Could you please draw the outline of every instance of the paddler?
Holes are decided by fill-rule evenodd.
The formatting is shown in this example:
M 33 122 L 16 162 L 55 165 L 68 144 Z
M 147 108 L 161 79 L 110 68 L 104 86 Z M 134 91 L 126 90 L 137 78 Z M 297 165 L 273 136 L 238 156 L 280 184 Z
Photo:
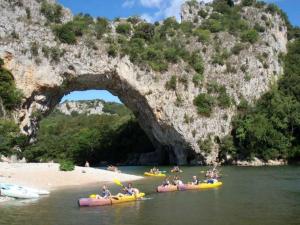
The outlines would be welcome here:
M 174 175 L 173 184 L 176 185 L 182 185 L 183 183 L 179 178 L 177 175 L 175 177 Z
M 168 186 L 170 185 L 169 177 L 165 178 L 165 179 L 162 184 L 162 186 L 165 186 L 163 187 Z
M 132 183 L 128 183 L 128 185 L 123 187 L 125 188 L 123 189 L 126 196 L 127 195 L 132 195 L 139 194 L 139 190 L 137 188 L 133 188 Z

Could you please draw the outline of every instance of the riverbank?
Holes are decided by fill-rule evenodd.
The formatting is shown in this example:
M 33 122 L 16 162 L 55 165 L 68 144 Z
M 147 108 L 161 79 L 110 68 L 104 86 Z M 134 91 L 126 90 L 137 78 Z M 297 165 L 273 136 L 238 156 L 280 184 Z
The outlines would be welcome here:
M 55 190 L 69 187 L 90 185 L 100 183 L 108 182 L 112 182 L 114 178 L 116 178 L 123 182 L 128 181 L 138 180 L 144 177 L 121 173 L 117 173 L 101 169 L 80 167 L 76 166 L 74 171 L 70 171 L 66 172 L 59 170 L 59 164 L 55 163 L 0 163 L 0 182 L 7 183 L 22 185 L 37 188 L 49 190 Z

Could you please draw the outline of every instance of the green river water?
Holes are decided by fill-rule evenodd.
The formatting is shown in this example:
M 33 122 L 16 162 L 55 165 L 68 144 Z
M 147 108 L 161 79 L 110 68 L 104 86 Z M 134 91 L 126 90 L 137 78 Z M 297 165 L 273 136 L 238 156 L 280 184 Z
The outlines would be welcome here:
M 209 190 L 176 192 L 170 193 L 156 193 L 154 188 L 162 182 L 162 178 L 147 178 L 143 180 L 134 182 L 135 186 L 148 195 L 145 200 L 110 206 L 90 208 L 78 208 L 77 199 L 96 192 L 99 187 L 84 187 L 53 192 L 50 196 L 34 201 L 20 201 L 0 205 L 0 225 L 7 225 L 132 225 L 194 225 L 198 224 L 209 225 L 300 225 L 300 167 L 292 166 L 283 167 L 263 167 L 257 168 L 223 167 L 221 172 L 225 175 L 221 179 L 224 183 L 221 188 Z M 183 167 L 184 172 L 180 176 L 184 181 L 188 181 L 193 174 L 201 175 L 200 171 L 206 170 L 204 167 Z M 121 167 L 121 171 L 141 175 L 149 167 Z M 118 186 L 111 184 L 110 189 L 114 192 L 118 192 Z M 170 170 L 166 166 L 163 170 Z

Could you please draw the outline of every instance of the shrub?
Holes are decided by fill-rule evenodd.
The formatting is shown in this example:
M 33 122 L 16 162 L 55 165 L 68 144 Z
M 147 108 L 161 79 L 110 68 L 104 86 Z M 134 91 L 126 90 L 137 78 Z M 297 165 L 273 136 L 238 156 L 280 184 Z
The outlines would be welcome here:
M 184 21 L 180 24 L 180 29 L 186 34 L 192 34 L 194 26 L 192 22 Z
M 116 57 L 118 53 L 118 49 L 117 45 L 113 44 L 111 44 L 108 49 L 107 51 L 108 55 L 112 57 Z
M 256 1 L 257 0 L 242 0 L 242 6 L 252 6 Z
M 138 16 L 132 16 L 128 18 L 127 21 L 135 25 L 136 24 L 142 21 L 142 19 Z
M 49 49 L 50 51 L 50 57 L 52 62 L 59 62 L 61 57 L 65 54 L 65 50 L 61 50 L 61 49 L 57 47 L 53 47 Z
M 48 22 L 55 23 L 59 23 L 61 22 L 62 12 L 62 7 L 60 5 L 56 4 L 51 4 L 46 1 L 43 1 L 40 9 L 41 13 L 45 16 L 48 21 Z
M 30 8 L 26 7 L 25 9 L 26 13 L 26 16 L 29 21 L 31 18 L 31 13 Z
M 213 143 L 212 142 L 210 138 L 203 140 L 198 140 L 198 145 L 200 149 L 201 150 L 205 152 L 205 153 L 209 153 L 211 152 Z
M 249 73 L 247 73 L 244 77 L 245 81 L 250 81 L 251 79 L 251 77 Z
M 244 49 L 244 45 L 241 43 L 236 43 L 232 49 L 231 50 L 232 53 L 236 55 L 237 55 Z
M 23 95 L 22 95 L 21 91 L 16 88 L 13 76 L 10 71 L 0 67 L 0 99 L 2 99 L 4 107 L 8 110 L 12 110 L 19 105 L 20 105 Z M 1 65 L 3 62 L 3 60 L 1 60 Z
M 175 91 L 177 87 L 177 76 L 173 75 L 168 82 L 167 81 L 165 86 L 167 90 L 173 90 Z
M 138 24 L 135 28 L 135 30 L 134 37 L 139 38 L 141 38 L 150 41 L 153 37 L 155 33 L 155 27 L 154 25 L 149 23 L 143 23 L 145 22 Z
M 202 74 L 203 74 L 204 70 L 204 67 L 202 58 L 200 54 L 195 52 L 193 52 L 190 57 L 189 59 L 189 63 L 194 69 L 197 73 Z
M 39 46 L 37 42 L 35 41 L 36 42 L 32 42 L 31 45 L 30 49 L 32 56 L 38 56 L 39 52 Z
M 258 32 L 262 33 L 265 32 L 265 27 L 257 23 L 256 23 L 254 27 L 254 29 Z
M 71 161 L 66 160 L 62 160 L 60 163 L 59 169 L 61 170 L 59 171 L 73 171 L 75 167 L 74 163 Z
M 198 11 L 198 15 L 202 17 L 202 18 L 206 18 L 208 14 L 205 10 L 202 9 Z
M 54 33 L 59 40 L 64 43 L 71 44 L 76 44 L 76 36 L 73 30 L 72 23 L 65 23 L 67 24 L 55 26 L 54 29 Z
M 102 17 L 98 17 L 96 22 L 95 26 L 94 30 L 95 29 L 96 36 L 98 39 L 102 38 L 103 34 L 107 32 L 109 29 L 109 23 L 107 19 Z
M 246 31 L 241 34 L 241 40 L 244 42 L 249 42 L 253 44 L 254 43 L 258 40 L 259 36 L 256 30 L 251 29 L 251 30 Z
M 237 153 L 237 149 L 234 143 L 234 140 L 232 136 L 228 135 L 221 139 L 220 145 L 220 149 L 219 156 L 222 160 L 223 158 L 225 159 L 227 155 L 228 154 L 234 157 L 235 157 Z
M 4 65 L 4 61 L 1 57 L 0 60 L 0 68 Z
M 218 104 L 219 107 L 223 108 L 227 108 L 231 106 L 231 99 L 229 95 L 228 95 L 226 91 L 226 90 L 219 93 L 217 98 Z
M 120 23 L 116 28 L 116 32 L 120 34 L 129 35 L 131 34 L 131 25 L 128 23 Z
M 197 108 L 198 113 L 201 115 L 208 117 L 210 117 L 211 114 L 214 106 L 215 104 L 215 99 L 211 96 L 207 94 L 203 93 L 201 94 L 199 94 L 194 100 L 194 104 Z
M 201 82 L 202 82 L 204 78 L 203 74 L 197 74 L 193 76 L 193 80 L 192 80 L 195 86 L 199 86 Z
M 209 30 L 205 30 L 198 28 L 200 29 L 198 29 L 194 31 L 194 35 L 198 37 L 198 41 L 200 41 L 204 43 L 207 43 L 210 39 L 211 34 Z
M 6 156 L 11 155 L 13 147 L 17 146 L 22 147 L 24 146 L 27 140 L 25 135 L 20 134 L 20 131 L 18 126 L 14 121 L 10 120 L 2 119 L 0 117 L 0 154 L 2 154 Z

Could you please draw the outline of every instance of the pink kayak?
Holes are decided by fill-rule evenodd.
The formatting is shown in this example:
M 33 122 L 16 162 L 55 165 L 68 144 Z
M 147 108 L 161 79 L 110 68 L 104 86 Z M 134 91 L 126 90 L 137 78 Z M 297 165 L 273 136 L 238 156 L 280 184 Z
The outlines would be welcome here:
M 100 206 L 111 205 L 112 203 L 111 199 L 107 199 L 101 198 L 102 199 L 92 198 L 80 198 L 78 201 L 79 206 Z
M 216 182 L 212 184 L 210 183 L 201 183 L 197 185 L 187 184 L 185 184 L 177 186 L 173 185 L 163 186 L 158 186 L 157 188 L 157 192 L 170 192 L 177 191 L 192 190 L 207 189 L 216 188 L 222 186 L 222 182 Z
M 157 192 L 170 192 L 182 190 L 185 190 L 185 186 L 184 184 L 182 185 L 178 185 L 180 186 L 175 185 L 171 185 L 165 186 L 162 185 L 157 187 Z

